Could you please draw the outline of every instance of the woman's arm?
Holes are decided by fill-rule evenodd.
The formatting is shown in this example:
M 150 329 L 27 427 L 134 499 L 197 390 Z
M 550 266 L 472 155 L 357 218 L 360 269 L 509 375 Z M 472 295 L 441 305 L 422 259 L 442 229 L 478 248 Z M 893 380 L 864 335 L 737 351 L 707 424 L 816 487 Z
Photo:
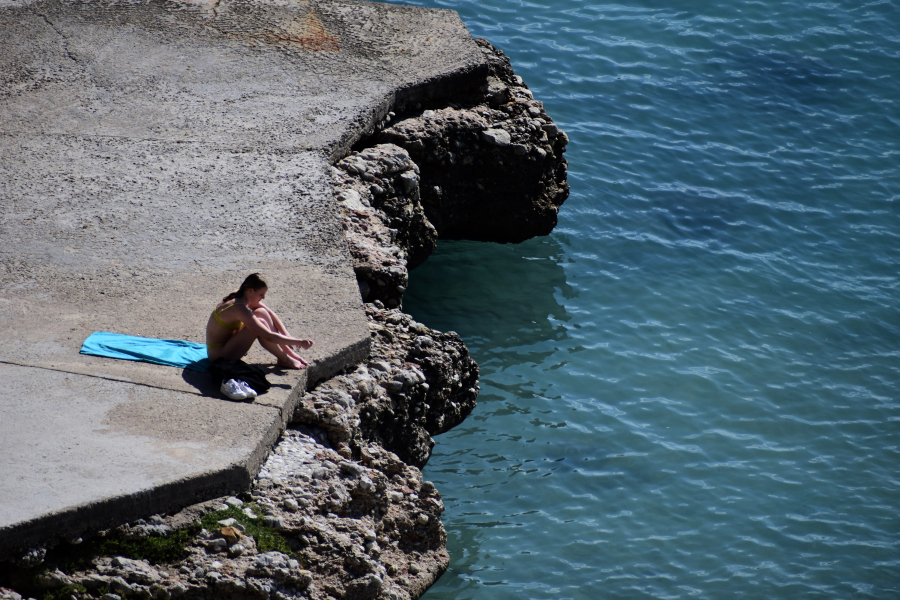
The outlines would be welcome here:
M 276 330 L 275 333 L 279 333 L 288 337 L 293 337 L 286 329 L 283 323 L 275 312 L 260 301 L 260 306 L 266 310 L 271 319 Z M 290 356 L 305 363 L 304 359 L 292 351 L 290 346 L 286 346 L 284 349 Z M 310 345 L 305 347 L 310 348 L 313 344 L 312 340 L 307 339 Z
M 295 346 L 303 349 L 307 349 L 313 345 L 312 340 L 296 338 L 274 331 L 270 330 L 267 323 L 259 318 L 253 311 L 246 307 L 240 312 L 241 320 L 256 337 L 264 341 L 280 345 L 291 346 Z M 275 313 L 263 306 L 270 316 Z M 273 325 L 276 323 L 273 318 Z

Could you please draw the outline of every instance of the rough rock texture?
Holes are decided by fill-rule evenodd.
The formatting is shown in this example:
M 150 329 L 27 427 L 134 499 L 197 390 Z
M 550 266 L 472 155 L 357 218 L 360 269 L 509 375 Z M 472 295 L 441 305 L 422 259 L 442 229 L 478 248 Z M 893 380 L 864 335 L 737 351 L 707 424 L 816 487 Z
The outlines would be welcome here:
M 406 151 L 391 144 L 381 144 L 350 155 L 338 162 L 331 172 L 335 195 L 341 208 L 343 225 L 354 263 L 354 267 L 364 302 L 379 300 L 389 307 L 399 307 L 408 282 L 408 270 L 422 263 L 435 249 L 437 232 L 425 216 L 419 197 L 419 170 Z
M 294 416 L 294 422 L 321 427 L 328 432 L 329 440 L 344 456 L 359 458 L 368 444 L 375 443 L 396 454 L 406 463 L 422 468 L 430 457 L 434 442 L 431 436 L 442 433 L 461 423 L 475 407 L 478 391 L 478 368 L 461 339 L 454 333 L 441 333 L 416 322 L 408 315 L 396 310 L 381 309 L 372 304 L 365 306 L 372 334 L 372 349 L 368 362 L 351 372 L 337 376 L 324 383 L 303 398 Z
M 478 92 L 462 96 L 448 107 L 412 115 L 388 127 L 375 136 L 376 141 L 395 144 L 405 149 L 420 169 L 420 195 L 425 214 L 442 238 L 508 242 L 519 242 L 535 236 L 548 234 L 556 226 L 559 207 L 569 195 L 566 177 L 567 161 L 562 157 L 569 139 L 553 122 L 519 77 L 514 74 L 505 55 L 485 40 L 479 38 L 478 43 L 491 62 L 491 75 Z
M 491 63 L 491 74 L 480 88 L 457 96 L 447 105 L 401 116 L 390 113 L 380 132 L 368 140 L 375 144 L 350 153 L 332 168 L 332 184 L 341 208 L 344 231 L 347 237 L 364 302 L 380 301 L 390 308 L 402 306 L 402 295 L 408 284 L 408 272 L 426 260 L 435 247 L 437 238 L 514 242 L 549 233 L 556 224 L 559 207 L 568 196 L 567 163 L 563 155 L 568 141 L 512 69 L 506 55 L 481 38 L 477 42 Z

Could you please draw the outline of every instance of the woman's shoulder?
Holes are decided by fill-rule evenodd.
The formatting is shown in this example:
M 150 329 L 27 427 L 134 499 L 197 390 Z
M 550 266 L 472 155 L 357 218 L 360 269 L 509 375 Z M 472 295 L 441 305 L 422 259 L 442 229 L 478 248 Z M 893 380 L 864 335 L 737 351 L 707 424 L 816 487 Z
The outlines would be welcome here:
M 229 300 L 224 302 L 221 302 L 216 306 L 215 311 L 220 314 L 225 312 L 233 308 L 238 307 L 238 312 L 243 312 L 239 309 L 247 309 L 246 305 L 242 303 L 235 300 Z

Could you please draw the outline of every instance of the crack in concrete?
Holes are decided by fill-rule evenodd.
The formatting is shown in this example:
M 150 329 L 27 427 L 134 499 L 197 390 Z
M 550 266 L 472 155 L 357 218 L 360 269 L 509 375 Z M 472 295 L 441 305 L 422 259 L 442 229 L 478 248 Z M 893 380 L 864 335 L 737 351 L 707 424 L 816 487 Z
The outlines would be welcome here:
M 33 13 L 42 18 L 47 25 L 51 28 L 62 38 L 64 44 L 62 44 L 67 56 L 76 64 L 80 64 L 78 60 L 68 48 L 68 44 L 69 38 L 56 26 L 52 22 L 45 14 L 38 12 Z

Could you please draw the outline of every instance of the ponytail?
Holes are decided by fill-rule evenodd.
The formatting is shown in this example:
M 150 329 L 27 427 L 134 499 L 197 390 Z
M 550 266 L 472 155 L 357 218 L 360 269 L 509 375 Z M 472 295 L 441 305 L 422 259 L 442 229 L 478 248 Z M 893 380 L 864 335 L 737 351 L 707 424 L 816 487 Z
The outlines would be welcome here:
M 253 273 L 244 280 L 239 289 L 231 293 L 222 299 L 222 303 L 242 297 L 246 290 L 250 289 L 255 290 L 268 287 L 268 285 L 259 273 Z

